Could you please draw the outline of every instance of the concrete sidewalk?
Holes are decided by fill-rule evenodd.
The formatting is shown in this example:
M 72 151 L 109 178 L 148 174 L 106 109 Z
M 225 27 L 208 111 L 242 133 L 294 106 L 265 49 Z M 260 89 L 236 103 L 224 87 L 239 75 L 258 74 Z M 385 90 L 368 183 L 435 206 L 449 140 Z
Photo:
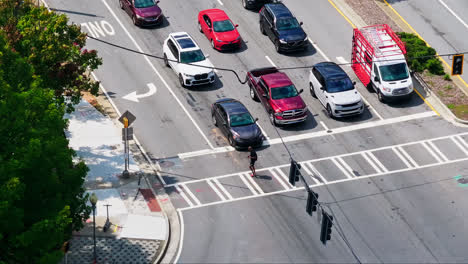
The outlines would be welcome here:
M 153 192 L 152 187 L 148 185 L 144 177 L 144 173 L 139 167 L 130 152 L 130 163 L 129 171 L 131 176 L 127 179 L 121 177 L 124 166 L 124 151 L 121 133 L 121 126 L 108 117 L 102 114 L 87 101 L 83 100 L 75 108 L 74 112 L 64 117 L 70 120 L 66 135 L 70 142 L 69 146 L 76 151 L 79 158 L 83 159 L 90 170 L 87 175 L 84 185 L 88 193 L 95 193 L 98 198 L 96 209 L 96 235 L 97 263 L 154 263 L 163 252 L 169 233 L 169 225 L 168 220 Z M 91 213 L 91 218 L 87 220 L 84 229 L 74 233 L 70 245 L 70 249 L 61 263 L 93 263 L 93 222 Z M 103 227 L 107 218 L 106 205 L 109 205 L 109 219 L 112 224 L 108 232 L 103 232 Z

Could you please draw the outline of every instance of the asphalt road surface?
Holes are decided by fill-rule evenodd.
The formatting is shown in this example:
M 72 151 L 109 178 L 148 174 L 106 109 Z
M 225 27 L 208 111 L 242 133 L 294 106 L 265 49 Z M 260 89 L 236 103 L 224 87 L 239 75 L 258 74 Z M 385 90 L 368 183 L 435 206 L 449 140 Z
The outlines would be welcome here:
M 430 45 L 436 49 L 439 54 L 449 54 L 468 51 L 468 39 L 466 36 L 468 33 L 468 1 L 460 0 L 408 0 L 404 1 L 396 0 L 388 1 L 392 6 Z M 465 80 L 465 84 L 468 80 L 468 56 L 465 54 L 464 63 L 464 73 L 461 77 Z M 444 60 L 452 67 L 452 57 L 444 57 Z
M 466 242 L 468 237 L 464 222 L 468 210 L 463 201 L 467 190 L 463 178 L 467 174 L 468 144 L 468 130 L 449 124 L 416 94 L 409 101 L 396 104 L 383 104 L 359 82 L 349 66 L 342 66 L 358 84 L 357 88 L 365 100 L 367 107 L 363 116 L 336 120 L 328 118 L 319 102 L 308 92 L 308 69 L 288 70 L 288 74 L 297 87 L 305 91 L 302 95 L 311 115 L 305 124 L 274 129 L 261 105 L 250 99 L 248 86 L 240 84 L 232 73 L 219 71 L 217 80 L 212 86 L 180 88 L 176 75 L 159 60 L 136 54 L 89 39 L 88 48 L 96 49 L 105 62 L 95 74 L 121 111 L 129 110 L 138 117 L 134 125 L 135 133 L 155 163 L 159 164 L 173 204 L 178 208 L 183 225 L 183 241 L 177 260 L 181 263 L 296 262 L 357 262 L 350 249 L 363 262 L 467 262 Z M 243 10 L 240 0 L 162 0 L 160 5 L 165 15 L 163 26 L 145 29 L 135 27 L 126 13 L 120 9 L 117 0 L 88 0 L 78 1 L 47 0 L 49 7 L 65 14 L 91 35 L 103 40 L 162 57 L 162 43 L 170 32 L 186 31 L 193 37 L 215 66 L 234 69 L 243 76 L 249 69 L 267 66 L 288 67 L 310 65 L 327 60 L 343 63 L 350 62 L 352 28 L 327 0 L 284 0 L 286 4 L 303 23 L 311 42 L 307 51 L 294 54 L 277 54 L 271 41 L 259 32 L 257 12 Z M 258 165 L 260 177 L 253 179 L 248 176 L 248 152 L 234 151 L 211 122 L 210 106 L 216 100 L 228 97 L 242 101 L 259 122 L 269 140 L 258 152 Z M 212 50 L 208 40 L 198 31 L 196 20 L 198 12 L 210 8 L 223 8 L 238 26 L 245 43 L 239 51 L 222 53 Z M 319 195 L 319 201 L 336 217 L 331 241 L 325 246 L 319 241 L 320 229 L 316 213 L 311 217 L 305 213 L 305 192 L 301 182 L 294 187 L 287 182 L 289 155 L 278 135 L 281 135 L 293 157 L 303 165 L 302 172 L 309 184 Z M 156 92 L 135 102 L 124 98 L 130 93 L 149 94 L 154 84 Z

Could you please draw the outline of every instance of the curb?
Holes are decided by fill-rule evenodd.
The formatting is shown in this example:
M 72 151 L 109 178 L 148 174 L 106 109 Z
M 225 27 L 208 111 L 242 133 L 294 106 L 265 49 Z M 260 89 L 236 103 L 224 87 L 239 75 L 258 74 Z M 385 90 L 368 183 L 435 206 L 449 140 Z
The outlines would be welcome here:
M 165 190 L 161 181 L 160 169 L 158 164 L 154 164 L 146 153 L 144 149 L 139 142 L 136 136 L 134 134 L 134 140 L 129 140 L 129 148 L 133 155 L 135 161 L 143 172 L 143 178 L 154 194 L 162 210 L 161 210 L 165 220 L 167 229 L 166 239 L 160 247 L 159 252 L 152 262 L 154 263 L 170 263 L 177 252 L 180 238 L 180 222 L 177 212 Z M 119 118 L 119 111 L 102 85 L 100 83 L 100 94 L 94 97 L 99 105 L 103 108 L 97 110 L 110 117 L 113 122 L 117 125 L 119 125 L 116 120 Z M 99 81 L 97 77 L 91 72 L 91 76 L 94 81 Z M 168 258 L 168 261 L 163 259 Z M 148 177 L 150 176 L 157 176 L 155 177 Z
M 398 16 L 396 12 L 386 0 L 373 0 L 387 16 L 404 31 L 410 33 L 414 33 L 421 39 L 427 43 L 410 25 L 405 22 L 403 18 L 399 14 Z M 418 73 L 414 75 L 418 81 L 424 88 L 436 101 L 445 111 L 440 111 L 445 113 L 443 117 L 449 121 L 453 120 L 460 124 L 468 125 L 468 120 L 463 120 L 457 117 L 453 113 L 442 101 L 437 95 L 432 92 L 431 88 L 427 85 L 423 79 Z M 456 86 L 459 89 L 467 95 L 468 95 L 467 90 L 464 85 L 460 83 L 461 82 L 454 77 L 453 82 Z M 451 70 L 446 64 L 442 58 L 438 56 L 438 58 L 442 63 L 443 68 L 446 72 L 450 72 Z

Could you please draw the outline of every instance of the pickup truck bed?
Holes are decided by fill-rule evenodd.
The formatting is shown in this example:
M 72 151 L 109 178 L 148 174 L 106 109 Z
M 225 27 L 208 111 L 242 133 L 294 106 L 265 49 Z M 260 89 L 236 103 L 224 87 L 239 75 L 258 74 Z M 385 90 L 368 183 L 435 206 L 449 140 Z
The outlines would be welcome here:
M 247 73 L 249 85 L 256 85 L 258 82 L 259 78 L 263 75 L 274 73 L 279 71 L 274 67 L 263 67 L 265 68 L 260 68 L 254 69 L 248 72 Z

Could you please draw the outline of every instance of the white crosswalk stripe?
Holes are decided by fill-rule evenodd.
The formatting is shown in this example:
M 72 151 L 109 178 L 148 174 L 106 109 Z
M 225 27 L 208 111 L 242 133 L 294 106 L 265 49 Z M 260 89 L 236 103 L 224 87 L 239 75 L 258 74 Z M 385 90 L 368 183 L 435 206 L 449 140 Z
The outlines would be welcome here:
M 278 174 L 277 174 L 274 169 L 269 169 L 270 172 L 275 179 L 282 185 L 284 189 L 287 189 L 285 190 L 291 189 L 286 183 L 285 184 Z
M 227 198 L 231 200 L 234 199 L 231 195 L 225 188 L 218 180 L 219 179 L 213 179 L 213 181 L 219 188 Z
M 243 175 L 245 174 L 239 174 L 239 176 L 242 181 L 248 188 L 252 193 L 253 195 L 257 195 L 258 194 L 253 187 L 246 179 L 246 177 L 250 177 L 248 176 Z
M 350 153 L 304 161 L 300 161 L 302 175 L 308 174 L 314 183 L 311 187 L 319 186 L 325 184 L 333 184 L 382 175 L 386 174 L 397 173 L 446 164 L 451 164 L 455 162 L 468 161 L 468 143 L 460 136 L 468 134 L 468 133 L 462 133 L 460 134 L 422 140 Z M 228 174 L 204 179 L 199 179 L 166 185 L 165 187 L 175 187 L 178 193 L 189 206 L 180 209 L 185 210 L 203 207 L 211 205 L 219 204 L 284 193 L 297 190 L 303 190 L 304 187 L 292 186 L 289 182 L 289 178 L 284 171 L 289 170 L 290 163 L 282 165 L 258 169 L 258 172 L 265 172 L 281 184 L 280 190 L 272 191 L 264 191 L 260 186 L 266 182 L 261 178 L 252 178 L 247 171 L 232 174 Z M 202 204 L 187 185 L 194 183 L 202 183 L 206 182 L 219 198 L 217 201 L 209 202 Z M 221 179 L 230 177 L 240 177 L 240 179 L 251 192 L 242 197 L 234 198 L 220 181 Z M 360 175 L 357 178 L 354 171 L 345 160 L 357 155 L 361 155 L 374 170 L 375 173 Z M 332 180 L 327 180 L 317 169 L 314 165 L 324 161 L 332 161 L 337 168 L 344 174 L 340 179 Z M 378 159 L 374 152 L 383 151 L 392 151 L 407 167 L 390 169 L 385 166 L 382 159 Z M 453 142 L 466 156 L 462 158 L 454 159 L 449 159 L 443 151 L 435 143 L 439 144 L 439 140 L 445 140 Z M 430 154 L 435 160 L 429 164 L 419 165 L 413 157 L 407 152 L 416 146 L 423 146 L 427 153 L 422 153 L 418 156 Z M 197 195 L 203 195 L 203 193 L 197 193 Z

